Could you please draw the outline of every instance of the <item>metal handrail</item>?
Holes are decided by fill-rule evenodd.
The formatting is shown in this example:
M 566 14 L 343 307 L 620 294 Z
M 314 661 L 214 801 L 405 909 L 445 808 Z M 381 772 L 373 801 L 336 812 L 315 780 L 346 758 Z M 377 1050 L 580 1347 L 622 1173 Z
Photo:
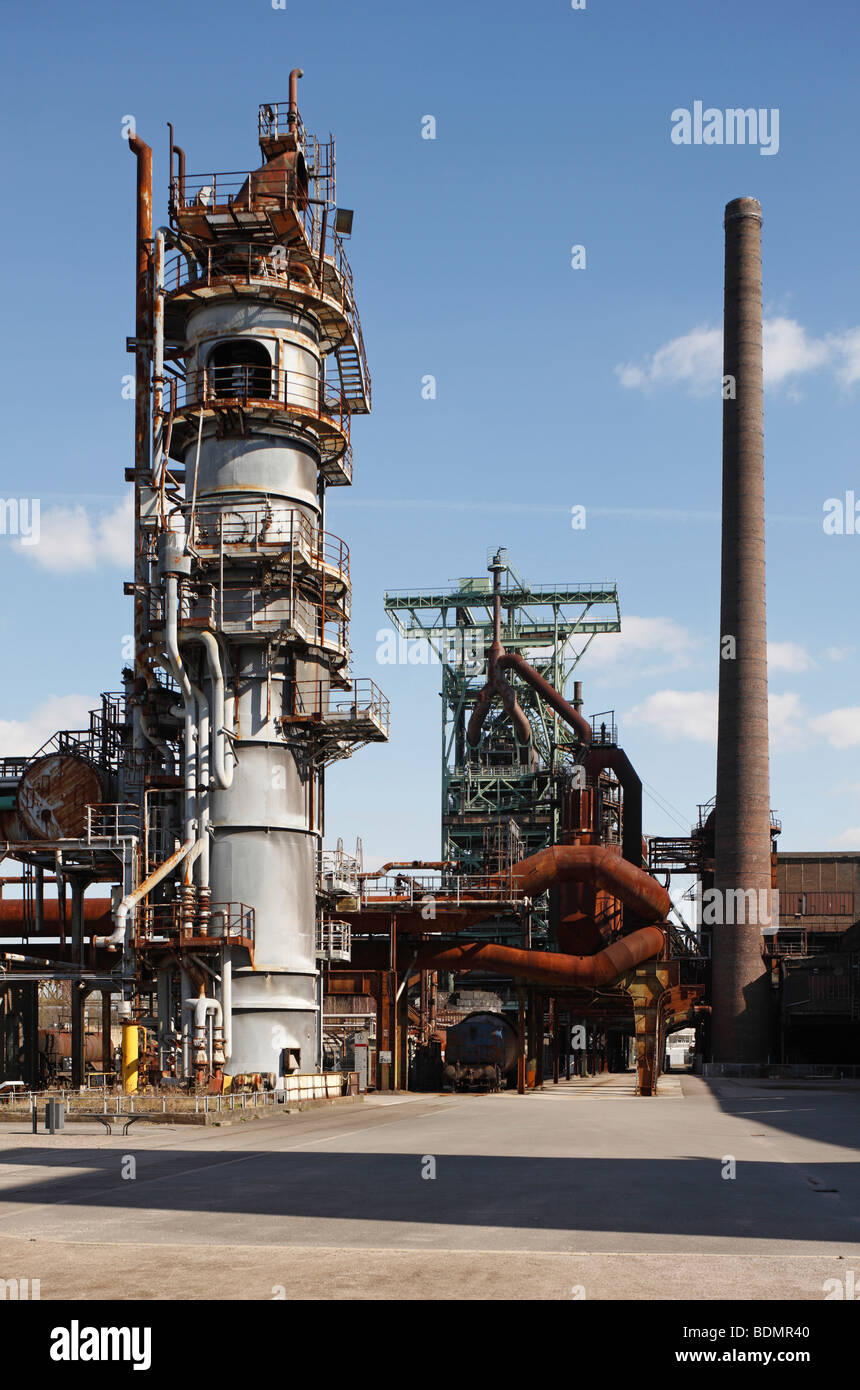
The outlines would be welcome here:
M 316 934 L 316 953 L 343 953 L 347 955 L 351 953 L 351 926 L 348 922 L 340 921 L 323 921 L 317 923 Z
M 271 408 L 294 409 L 334 425 L 345 438 L 349 439 L 349 412 L 341 390 L 330 381 L 322 380 L 312 374 L 254 364 L 237 364 L 190 370 L 184 379 L 171 379 L 169 386 L 169 406 L 175 411 L 232 402 L 246 405 L 251 402 Z
M 253 204 L 252 192 L 254 179 L 259 178 L 258 188 L 264 186 L 266 199 L 282 198 L 285 203 L 296 198 L 299 192 L 298 181 L 294 169 L 274 169 L 264 166 L 263 169 L 213 172 L 186 175 L 184 186 L 184 197 L 177 199 L 177 210 L 198 208 L 207 211 L 233 207 L 251 211 Z
M 290 708 L 288 712 L 292 717 L 309 719 L 325 717 L 335 720 L 355 720 L 362 716 L 373 718 L 387 734 L 390 722 L 390 701 L 371 678 L 355 678 L 348 691 L 337 690 L 322 681 L 292 681 L 289 685 Z
M 473 902 L 481 904 L 501 902 L 514 903 L 521 901 L 526 896 L 510 875 L 455 875 L 439 873 L 423 874 L 408 871 L 370 880 L 362 880 L 360 886 L 360 902 L 363 907 L 375 902 L 391 900 L 418 906 L 430 898 L 435 899 L 440 906 L 457 906 Z
M 191 542 L 197 551 L 242 547 L 255 550 L 288 550 L 294 548 L 301 550 L 312 565 L 333 569 L 345 582 L 349 576 L 349 548 L 339 536 L 315 528 L 306 514 L 295 509 L 267 502 L 261 505 L 239 504 L 229 506 L 200 505 L 195 511 Z
M 115 840 L 140 838 L 141 814 L 140 807 L 135 803 L 94 803 L 86 805 L 86 838 L 88 844 L 95 840 Z
M 323 602 L 316 603 L 297 593 L 295 589 L 285 587 L 277 592 L 265 591 L 258 586 L 223 587 L 212 585 L 196 585 L 181 616 L 181 622 L 194 624 L 202 621 L 227 630 L 268 631 L 291 626 L 305 639 L 344 651 L 348 649 L 348 618 L 346 613 Z M 156 603 L 154 619 L 158 620 L 158 607 Z
M 210 905 L 207 935 L 215 941 L 226 939 L 242 939 L 255 941 L 255 910 L 243 902 L 215 902 Z M 184 929 L 193 935 L 198 932 L 194 921 L 186 922 L 183 916 L 183 904 L 179 902 L 145 904 L 138 920 L 138 934 L 141 939 L 150 939 L 156 936 L 168 936 L 179 935 Z
M 292 134 L 296 135 L 299 145 L 303 145 L 306 138 L 305 129 L 299 113 L 289 102 L 276 102 L 272 103 L 260 103 L 258 110 L 258 138 L 277 138 L 282 135 Z

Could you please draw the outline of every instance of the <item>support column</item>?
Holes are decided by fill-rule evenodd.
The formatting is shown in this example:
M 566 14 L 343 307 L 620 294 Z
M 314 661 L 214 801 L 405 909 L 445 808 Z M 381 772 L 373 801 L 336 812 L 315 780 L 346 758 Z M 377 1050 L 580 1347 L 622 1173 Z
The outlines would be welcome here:
M 677 962 L 648 961 L 637 967 L 636 971 L 620 980 L 619 986 L 627 991 L 633 1003 L 637 1056 L 637 1083 L 636 1094 L 640 1096 L 654 1096 L 657 1092 L 657 1084 L 661 1069 L 660 1045 L 663 1002 L 673 974 L 673 965 L 677 971 Z
M 537 1075 L 537 990 L 533 987 L 529 987 L 527 993 L 527 1080 L 530 1065 L 534 1068 L 533 1073 L 536 1085 Z
M 517 1082 L 517 1093 L 524 1096 L 526 1089 L 526 1030 L 525 1007 L 525 992 L 523 986 L 518 986 L 517 992 L 518 996 L 518 1023 Z
M 102 1045 L 102 1067 L 105 1074 L 113 1069 L 113 1052 L 111 1036 L 111 993 L 103 988 L 101 992 L 101 1023 Z
M 70 1040 L 71 1060 L 71 1084 L 74 1089 L 84 1086 L 85 1074 L 85 1003 L 88 993 L 81 982 L 73 980 L 71 984 L 71 1036 Z

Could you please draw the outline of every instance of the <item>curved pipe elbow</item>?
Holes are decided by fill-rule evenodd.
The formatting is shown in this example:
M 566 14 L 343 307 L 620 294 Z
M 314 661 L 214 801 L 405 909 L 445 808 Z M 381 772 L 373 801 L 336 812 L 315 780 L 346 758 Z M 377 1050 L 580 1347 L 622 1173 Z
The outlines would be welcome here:
M 556 884 L 567 882 L 590 882 L 615 897 L 642 917 L 665 922 L 672 905 L 670 894 L 647 871 L 599 846 L 576 846 L 562 845 L 544 849 L 513 866 L 512 873 L 515 883 L 526 895 L 534 897 Z
M 205 1028 L 207 1017 L 210 1012 L 215 1014 L 215 1027 L 219 1029 L 223 1028 L 223 1013 L 221 1001 L 201 995 L 194 998 L 184 1000 L 184 1008 L 194 1011 L 194 1025 L 196 1029 Z
M 475 748 L 479 747 L 482 728 L 490 708 L 492 697 L 492 688 L 488 683 L 479 694 L 468 723 L 466 734 L 466 740 L 470 747 Z
M 495 667 L 491 679 L 479 694 L 468 723 L 466 735 L 466 741 L 471 748 L 479 747 L 482 728 L 490 709 L 494 696 L 498 695 L 502 704 L 514 727 L 518 743 L 523 746 L 530 744 L 532 732 L 529 721 L 518 701 L 514 690 Z
M 498 667 L 503 670 L 513 670 L 540 695 L 551 708 L 576 732 L 581 742 L 590 745 L 593 738 L 592 730 L 588 721 L 543 677 L 518 653 L 506 653 L 498 658 Z

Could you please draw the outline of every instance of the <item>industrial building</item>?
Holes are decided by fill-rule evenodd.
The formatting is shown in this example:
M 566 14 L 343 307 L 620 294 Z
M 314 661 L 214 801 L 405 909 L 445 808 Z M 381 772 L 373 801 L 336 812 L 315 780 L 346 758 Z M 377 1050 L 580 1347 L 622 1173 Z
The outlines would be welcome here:
M 697 1059 L 717 1068 L 857 1061 L 859 944 L 854 911 L 857 855 L 778 855 L 768 770 L 761 322 L 761 209 L 753 198 L 736 199 L 726 210 L 723 447 L 723 548 L 717 796 L 686 839 L 644 836 L 641 779 L 620 742 L 613 710 L 590 713 L 577 666 L 590 643 L 621 628 L 616 585 L 527 582 L 501 546 L 490 549 L 485 570 L 449 589 L 388 591 L 384 609 L 402 637 L 427 641 L 439 655 L 442 678 L 441 844 L 419 862 L 365 865 L 359 853 L 325 849 L 325 767 L 389 736 L 389 702 L 373 680 L 351 670 L 349 545 L 326 529 L 327 489 L 353 484 L 352 424 L 371 409 L 371 382 L 346 246 L 354 215 L 337 203 L 334 142 L 310 135 L 299 112 L 297 68 L 286 101 L 258 108 L 259 164 L 243 173 L 192 173 L 170 127 L 168 222 L 154 226 L 151 149 L 137 134 L 128 141 L 137 163 L 135 374 L 134 546 L 127 592 L 134 605 L 134 661 L 83 730 L 61 730 L 40 750 L 6 749 L 0 763 L 0 851 L 19 867 L 0 908 L 0 1080 L 83 1086 L 92 1072 L 124 1090 L 285 1090 L 298 1081 L 326 1096 L 354 1083 L 385 1089 L 442 1085 L 446 1034 L 470 1015 L 502 1019 L 500 1053 L 448 1072 L 521 1089 L 580 1070 L 635 1068 L 639 1096 L 655 1095 L 668 1036 L 693 1029 Z M 690 922 L 671 905 L 671 875 L 691 875 L 719 896 L 751 894 L 769 904 L 762 918 Z M 39 990 L 49 981 L 68 990 L 69 1036 L 39 1026 Z M 49 1052 L 68 1056 L 68 1067 L 46 1066 Z M 779 889 L 778 931 L 770 898 Z M 90 1020 L 99 996 L 100 1030 Z

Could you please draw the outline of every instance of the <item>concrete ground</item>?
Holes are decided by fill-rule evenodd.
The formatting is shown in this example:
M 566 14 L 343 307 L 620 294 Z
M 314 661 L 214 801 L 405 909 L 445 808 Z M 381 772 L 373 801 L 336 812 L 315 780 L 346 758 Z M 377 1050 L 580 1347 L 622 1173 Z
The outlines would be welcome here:
M 0 1279 L 39 1279 L 42 1299 L 144 1298 L 295 1299 L 824 1299 L 824 1282 L 854 1271 L 860 1295 L 860 1111 L 856 1090 L 788 1087 L 776 1083 L 666 1076 L 653 1100 L 633 1096 L 632 1075 L 566 1082 L 531 1094 L 378 1096 L 348 1107 L 239 1121 L 216 1128 L 135 1127 L 126 1139 L 83 1124 L 55 1136 L 31 1134 L 25 1123 L 0 1126 Z

